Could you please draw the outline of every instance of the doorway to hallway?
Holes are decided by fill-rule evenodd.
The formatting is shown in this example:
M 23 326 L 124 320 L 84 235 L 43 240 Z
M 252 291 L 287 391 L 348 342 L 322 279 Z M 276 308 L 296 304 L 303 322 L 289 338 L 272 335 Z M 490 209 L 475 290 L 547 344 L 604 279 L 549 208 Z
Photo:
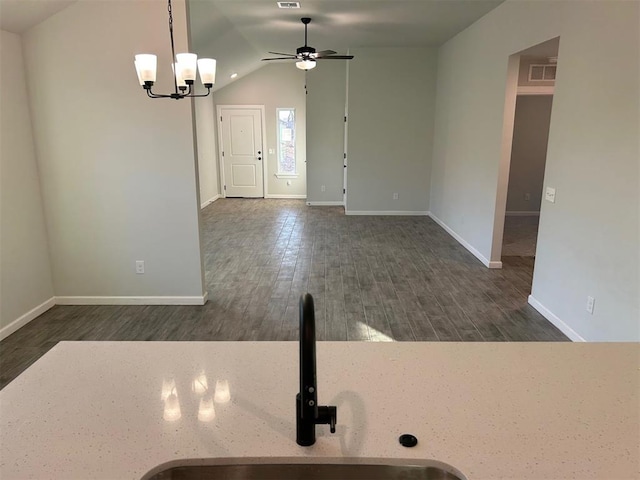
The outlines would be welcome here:
M 511 256 L 535 257 L 546 157 L 551 111 L 553 96 L 545 94 L 517 95 L 510 168 L 502 250 L 502 257 Z
M 509 59 L 504 122 L 502 155 L 499 174 L 492 254 L 492 259 L 499 259 L 504 263 L 507 258 L 522 257 L 535 261 L 539 223 L 544 192 L 544 176 L 552 106 L 558 60 L 559 41 L 557 37 L 514 54 Z

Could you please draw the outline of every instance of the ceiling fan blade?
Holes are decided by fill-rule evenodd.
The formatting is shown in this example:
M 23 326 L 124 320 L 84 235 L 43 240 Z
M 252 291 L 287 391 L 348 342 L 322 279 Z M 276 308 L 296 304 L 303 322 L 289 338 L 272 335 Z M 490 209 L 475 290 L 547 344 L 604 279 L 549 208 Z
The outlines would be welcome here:
M 297 58 L 295 57 L 275 57 L 271 58 L 264 58 L 260 60 L 262 61 L 281 60 L 297 60 Z
M 335 53 L 338 53 L 332 50 L 324 50 L 322 51 L 317 52 L 311 56 L 313 56 L 316 58 L 337 54 Z
M 287 53 L 275 52 L 269 51 L 268 53 L 275 55 L 288 56 L 292 57 L 296 57 L 296 54 Z
M 333 55 L 329 56 L 317 57 L 316 60 L 334 59 L 349 60 L 354 58 L 354 56 L 352 55 Z

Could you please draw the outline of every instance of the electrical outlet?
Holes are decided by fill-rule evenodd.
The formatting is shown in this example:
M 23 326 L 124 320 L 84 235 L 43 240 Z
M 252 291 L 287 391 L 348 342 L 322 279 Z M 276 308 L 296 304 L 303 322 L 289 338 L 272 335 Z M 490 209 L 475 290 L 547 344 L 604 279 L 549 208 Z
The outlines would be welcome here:
M 552 203 L 556 203 L 555 202 L 556 189 L 551 187 L 547 187 L 545 191 L 545 200 L 546 200 Z
M 586 309 L 588 313 L 593 314 L 594 312 L 594 307 L 595 301 L 594 297 L 590 296 L 588 296 L 587 299 Z
M 321 185 L 321 191 L 324 192 L 326 191 L 326 189 L 325 185 Z
M 145 272 L 145 268 L 144 261 L 140 260 L 139 260 L 135 262 L 135 268 L 136 274 L 144 274 Z
M 397 193 L 393 193 L 393 198 L 394 200 L 398 200 L 399 198 L 399 194 Z
M 526 201 L 530 201 L 530 197 L 531 197 L 530 193 L 525 193 L 524 196 L 524 200 Z

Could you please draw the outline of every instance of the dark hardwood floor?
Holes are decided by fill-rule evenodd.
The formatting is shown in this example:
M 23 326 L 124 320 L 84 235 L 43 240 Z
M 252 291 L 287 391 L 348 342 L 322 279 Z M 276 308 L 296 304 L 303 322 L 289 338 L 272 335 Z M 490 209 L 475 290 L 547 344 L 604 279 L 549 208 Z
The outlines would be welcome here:
M 58 342 L 64 340 L 170 341 L 211 340 L 296 340 L 298 330 L 298 299 L 306 291 L 315 297 L 318 340 L 397 341 L 567 341 L 566 337 L 527 303 L 532 277 L 533 257 L 504 257 L 502 270 L 489 270 L 428 217 L 345 216 L 342 207 L 307 207 L 302 200 L 278 200 L 220 199 L 203 210 L 203 231 L 206 278 L 209 300 L 205 306 L 56 306 L 0 342 L 0 388 L 7 384 Z

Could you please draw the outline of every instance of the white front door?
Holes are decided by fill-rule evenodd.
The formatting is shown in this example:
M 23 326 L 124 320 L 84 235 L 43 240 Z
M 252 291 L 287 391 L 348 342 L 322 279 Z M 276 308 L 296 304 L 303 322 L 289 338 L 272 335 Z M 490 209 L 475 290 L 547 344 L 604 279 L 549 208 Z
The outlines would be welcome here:
M 263 174 L 264 153 L 262 141 L 262 119 L 261 110 L 256 108 L 228 107 L 222 107 L 220 116 L 221 122 L 224 193 L 226 197 L 264 197 Z

